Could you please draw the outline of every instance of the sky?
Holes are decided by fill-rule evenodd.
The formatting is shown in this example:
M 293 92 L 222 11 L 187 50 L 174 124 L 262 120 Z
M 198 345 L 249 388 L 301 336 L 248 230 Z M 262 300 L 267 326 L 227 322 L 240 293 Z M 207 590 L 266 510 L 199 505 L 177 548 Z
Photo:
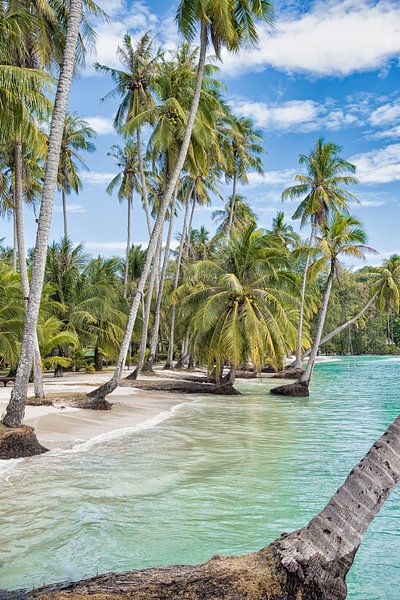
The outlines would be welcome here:
M 281 201 L 282 190 L 292 183 L 294 175 L 302 171 L 298 164 L 299 153 L 308 153 L 318 137 L 340 144 L 344 157 L 356 164 L 359 183 L 353 190 L 360 202 L 351 207 L 352 213 L 365 222 L 370 244 L 380 253 L 367 261 L 377 264 L 393 253 L 400 253 L 399 225 L 400 183 L 400 0 L 275 0 L 275 27 L 260 25 L 258 47 L 245 49 L 238 55 L 223 54 L 219 75 L 226 86 L 226 99 L 237 115 L 251 117 L 264 136 L 264 175 L 249 173 L 249 185 L 240 187 L 238 192 L 246 197 L 258 216 L 260 226 L 269 228 L 278 210 L 283 210 L 290 221 L 296 204 Z M 173 49 L 180 41 L 174 19 L 177 3 L 166 0 L 98 0 L 98 4 L 112 17 L 108 23 L 94 23 L 97 34 L 96 54 L 92 53 L 87 57 L 87 65 L 74 80 L 69 109 L 84 117 L 97 132 L 96 153 L 85 156 L 89 169 L 81 174 L 84 185 L 79 195 L 67 198 L 70 236 L 74 243 L 83 242 L 88 253 L 109 255 L 124 254 L 126 232 L 126 205 L 106 193 L 105 188 L 117 171 L 108 153 L 113 144 L 122 142 L 111 127 L 118 100 L 106 101 L 101 100 L 112 88 L 112 80 L 93 71 L 94 60 L 109 66 L 119 66 L 116 50 L 127 30 L 135 39 L 148 30 L 154 31 L 156 43 L 167 49 Z M 146 226 L 140 200 L 137 196 L 134 203 L 133 238 L 135 243 L 147 244 Z M 197 208 L 193 226 L 204 225 L 213 232 L 212 211 L 223 205 L 217 198 L 211 207 Z M 51 240 L 59 240 L 62 234 L 61 200 L 57 195 L 52 224 Z M 35 233 L 34 215 L 29 210 L 26 214 L 27 243 L 33 246 Z M 6 235 L 6 243 L 12 245 L 12 225 L 3 221 L 0 225 L 0 238 Z M 221 183 L 221 192 L 227 197 L 230 189 Z

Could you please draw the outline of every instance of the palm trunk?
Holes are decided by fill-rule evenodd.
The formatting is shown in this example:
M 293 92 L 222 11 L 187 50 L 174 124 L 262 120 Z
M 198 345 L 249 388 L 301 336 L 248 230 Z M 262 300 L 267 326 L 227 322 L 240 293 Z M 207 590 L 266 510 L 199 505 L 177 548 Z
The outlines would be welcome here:
M 17 269 L 17 230 L 16 225 L 15 206 L 12 211 L 13 221 L 13 244 L 12 263 L 12 267 L 13 273 L 16 273 Z
M 141 181 L 142 191 L 142 200 L 145 212 L 146 220 L 149 236 L 151 236 L 152 230 L 152 226 L 151 217 L 148 198 L 148 192 L 147 185 L 144 168 L 142 152 L 141 147 L 141 142 L 140 127 L 136 131 L 137 146 L 138 158 L 139 172 Z
M 131 223 L 132 201 L 132 197 L 130 197 L 127 202 L 128 206 L 127 223 L 127 236 L 126 259 L 125 271 L 124 282 L 124 298 L 128 297 L 127 296 L 128 290 L 129 268 L 129 254 L 131 243 Z
M 181 236 L 174 282 L 173 293 L 178 288 L 181 266 L 187 231 L 189 215 L 189 202 L 193 191 L 194 183 L 185 202 L 185 208 L 183 228 Z M 174 303 L 171 308 L 171 317 L 170 328 L 169 345 L 167 357 L 167 360 L 164 366 L 165 369 L 171 369 L 173 366 L 174 344 L 175 323 L 176 317 L 176 304 Z
M 153 293 L 156 281 L 158 257 L 158 251 L 154 258 L 153 268 L 150 276 L 149 281 L 145 304 L 144 315 L 138 358 L 138 363 L 136 369 L 126 378 L 129 380 L 136 380 L 139 376 L 142 370 L 144 363 L 147 345 L 148 331 L 149 326 Z M 159 238 L 158 244 L 162 246 L 162 233 Z
M 229 223 L 228 228 L 229 232 L 231 231 L 233 223 L 234 212 L 235 208 L 236 197 L 237 179 L 237 174 L 235 173 L 234 172 L 233 181 L 232 201 L 231 204 L 229 218 Z
M 63 217 L 64 237 L 65 241 L 68 237 L 68 233 L 67 216 L 67 206 L 66 193 L 64 189 L 62 189 L 62 203 Z
M 177 195 L 177 190 L 176 188 L 172 201 L 170 211 L 170 218 L 164 254 L 164 256 L 160 278 L 160 283 L 156 303 L 153 326 L 150 337 L 149 350 L 149 355 L 143 369 L 148 372 L 151 371 L 155 360 L 158 341 L 161 313 L 161 309 L 165 280 L 169 257 L 170 247 L 172 239 L 175 210 Z
M 15 169 L 14 176 L 14 201 L 15 213 L 16 235 L 18 250 L 21 285 L 24 298 L 26 308 L 29 298 L 29 281 L 26 260 L 23 208 L 23 190 L 22 173 L 23 169 L 22 158 L 22 143 L 17 141 L 14 150 L 14 165 Z M 42 377 L 41 358 L 37 334 L 35 330 L 34 335 L 33 369 L 34 381 L 34 392 L 35 398 L 45 398 Z
M 319 317 L 316 335 L 315 338 L 307 365 L 306 369 L 303 375 L 300 379 L 300 382 L 308 387 L 310 381 L 317 356 L 321 340 L 327 312 L 333 282 L 335 266 L 332 262 L 324 294 L 323 301 Z
M 102 356 L 100 350 L 98 346 L 96 346 L 94 352 L 94 362 L 95 372 L 99 372 L 103 370 L 103 361 Z
M 302 366 L 302 345 L 303 333 L 304 311 L 305 297 L 307 282 L 308 271 L 309 267 L 311 255 L 309 251 L 306 261 L 302 278 L 301 296 L 300 300 L 299 315 L 298 332 L 297 336 L 296 357 L 294 368 L 300 369 Z M 309 242 L 310 249 L 314 243 L 315 234 L 316 230 L 316 226 L 314 222 L 312 222 L 310 235 Z
M 63 60 L 58 83 L 50 130 L 44 187 L 38 224 L 35 250 L 33 260 L 32 275 L 29 298 L 25 319 L 20 358 L 15 383 L 3 422 L 6 426 L 15 428 L 21 426 L 24 416 L 28 387 L 28 383 L 33 357 L 34 341 L 37 325 L 43 284 L 48 241 L 56 187 L 62 139 L 69 94 L 74 70 L 78 37 L 82 14 L 82 0 L 70 0 L 68 21 Z
M 191 244 L 191 235 L 193 222 L 194 214 L 196 206 L 196 196 L 197 195 L 193 194 L 192 201 L 192 206 L 188 227 L 188 232 L 185 250 L 185 256 L 188 257 L 190 256 Z
M 201 31 L 201 40 L 199 60 L 197 71 L 194 95 L 190 112 L 178 158 L 164 195 L 156 221 L 154 225 L 147 250 L 145 262 L 132 303 L 125 334 L 121 347 L 118 361 L 113 375 L 109 382 L 90 393 L 88 397 L 103 398 L 117 388 L 120 380 L 133 330 L 140 302 L 149 273 L 167 210 L 170 204 L 188 153 L 191 137 L 200 99 L 205 64 L 207 43 L 207 26 L 202 20 Z
M 353 317 L 346 322 L 339 326 L 321 339 L 320 346 L 321 346 L 334 337 L 338 335 L 349 328 L 353 324 L 362 317 L 376 300 L 378 296 L 378 291 L 371 298 L 365 306 Z M 307 358 L 311 352 L 311 348 L 305 352 L 303 358 Z

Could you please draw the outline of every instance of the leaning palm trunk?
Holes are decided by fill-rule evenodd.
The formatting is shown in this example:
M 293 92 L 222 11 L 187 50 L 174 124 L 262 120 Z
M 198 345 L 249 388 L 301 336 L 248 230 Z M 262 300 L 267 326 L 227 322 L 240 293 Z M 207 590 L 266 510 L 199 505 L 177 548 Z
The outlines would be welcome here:
M 68 233 L 67 214 L 67 206 L 66 193 L 64 189 L 62 189 L 62 203 L 63 217 L 64 237 L 65 241 L 68 237 Z
M 237 177 L 237 176 L 236 172 L 233 177 L 233 183 L 232 200 L 230 209 L 229 218 L 228 231 L 230 232 L 232 228 L 235 208 L 236 198 Z
M 187 233 L 189 214 L 189 206 L 190 198 L 193 191 L 194 183 L 185 202 L 185 207 L 184 220 L 179 249 L 175 274 L 173 293 L 177 290 L 179 282 L 181 266 Z M 168 353 L 166 362 L 164 368 L 170 370 L 173 366 L 174 344 L 176 313 L 176 306 L 174 302 L 171 309 L 171 314 L 170 331 Z
M 26 260 L 23 210 L 23 198 L 22 175 L 23 166 L 22 161 L 22 143 L 17 141 L 15 144 L 14 155 L 14 164 L 15 168 L 14 179 L 14 202 L 15 212 L 16 234 L 19 259 L 21 285 L 26 308 L 29 297 L 29 281 Z M 33 370 L 34 380 L 34 392 L 35 398 L 45 398 L 44 393 L 42 376 L 41 359 L 38 340 L 36 331 L 35 330 L 34 339 Z
M 375 443 L 361 461 L 353 468 L 343 484 L 322 510 L 302 529 L 282 536 L 260 551 L 237 557 L 217 556 L 200 565 L 155 568 L 118 574 L 110 573 L 73 584 L 50 585 L 26 594 L 27 600 L 39 597 L 43 600 L 64 600 L 78 598 L 85 600 L 96 597 L 117 597 L 125 595 L 133 600 L 161 600 L 167 598 L 178 600 L 198 600 L 202 598 L 217 598 L 221 600 L 259 600 L 263 598 L 271 600 L 345 600 L 347 594 L 346 577 L 367 529 L 397 485 L 400 478 L 400 416 Z
M 141 139 L 140 128 L 137 128 L 136 133 L 137 147 L 138 159 L 139 171 L 141 183 L 142 191 L 142 200 L 145 212 L 146 220 L 149 236 L 151 236 L 152 228 L 151 216 L 150 212 L 148 196 L 148 191 L 146 178 L 144 169 L 143 158 L 141 148 Z
M 300 380 L 300 382 L 308 387 L 310 382 L 321 341 L 323 329 L 325 324 L 326 316 L 330 298 L 335 270 L 334 263 L 332 263 L 327 281 L 318 322 L 317 330 L 307 365 L 306 369 Z
M 200 99 L 206 57 L 207 37 L 206 25 L 202 23 L 201 30 L 201 41 L 199 61 L 197 71 L 194 95 L 190 112 L 178 158 L 172 175 L 168 183 L 157 218 L 152 231 L 141 276 L 138 283 L 137 290 L 133 298 L 124 338 L 122 343 L 118 360 L 113 376 L 107 383 L 87 395 L 92 398 L 103 398 L 117 388 L 124 366 L 140 302 L 149 273 L 167 210 L 170 204 L 182 170 L 185 162 L 190 143 L 191 136 L 197 112 Z
M 124 283 L 124 297 L 127 297 L 128 288 L 129 270 L 129 254 L 131 243 L 131 224 L 132 202 L 132 196 L 129 196 L 127 204 L 128 204 L 127 225 L 127 235 L 126 258 L 125 270 Z
M 300 302 L 299 313 L 298 331 L 297 338 L 296 355 L 296 359 L 294 364 L 294 368 L 300 369 L 302 366 L 302 352 L 303 330 L 304 314 L 305 296 L 307 283 L 308 271 L 310 263 L 311 254 L 312 253 L 308 252 L 302 278 L 302 282 Z M 311 226 L 311 231 L 309 241 L 309 245 L 310 249 L 313 245 L 315 236 L 316 228 L 314 221 Z
M 43 284 L 49 233 L 55 195 L 63 131 L 69 96 L 75 63 L 77 42 L 82 15 L 82 0 L 70 0 L 68 23 L 62 64 L 57 89 L 50 130 L 44 187 L 38 223 L 35 249 L 32 268 L 32 275 L 29 298 L 26 313 L 20 358 L 15 383 L 3 422 L 6 426 L 15 428 L 21 426 L 24 417 L 30 371 L 33 357 L 34 341 L 37 325 Z
M 177 189 L 176 188 L 172 201 L 170 211 L 170 218 L 166 242 L 162 267 L 160 277 L 159 291 L 158 291 L 154 316 L 154 322 L 150 337 L 149 348 L 149 355 L 145 364 L 143 370 L 147 372 L 151 372 L 155 359 L 158 342 L 159 331 L 161 315 L 161 308 L 165 281 L 171 243 L 172 239 L 177 193 Z
M 15 206 L 12 211 L 13 221 L 13 244 L 12 263 L 12 267 L 13 273 L 16 273 L 17 267 L 17 232 L 16 223 Z
M 320 342 L 320 347 L 334 337 L 340 334 L 349 328 L 353 324 L 359 320 L 368 310 L 376 300 L 379 295 L 377 291 L 370 299 L 366 305 L 353 317 L 346 322 L 336 328 L 328 334 L 323 337 Z M 307 358 L 311 353 L 311 348 L 304 353 L 303 358 Z
M 139 350 L 137 368 L 125 379 L 132 380 L 136 380 L 139 376 L 142 370 L 144 363 L 147 345 L 148 331 L 150 319 L 151 308 L 153 293 L 155 285 L 158 268 L 159 254 L 157 250 L 154 259 L 153 266 L 149 281 L 145 304 L 144 311 L 144 318 L 142 327 L 141 340 Z M 158 245 L 162 245 L 162 233 L 159 238 Z

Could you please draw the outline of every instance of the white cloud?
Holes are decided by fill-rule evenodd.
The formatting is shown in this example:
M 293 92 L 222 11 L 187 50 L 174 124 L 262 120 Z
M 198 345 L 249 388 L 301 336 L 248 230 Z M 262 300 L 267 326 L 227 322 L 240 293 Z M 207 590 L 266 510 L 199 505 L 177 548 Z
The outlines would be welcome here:
M 89 126 L 95 130 L 98 135 L 106 135 L 114 133 L 113 122 L 111 119 L 105 117 L 99 116 L 94 116 L 92 117 L 85 117 L 85 121 L 89 124 Z
M 400 4 L 393 0 L 324 0 L 317 3 L 310 12 L 286 18 L 282 15 L 272 33 L 264 24 L 260 28 L 260 39 L 258 48 L 242 51 L 239 56 L 224 54 L 224 71 L 234 76 L 250 69 L 263 69 L 269 66 L 288 72 L 304 71 L 319 76 L 335 75 L 342 76 L 355 72 L 377 69 L 387 66 L 389 60 L 397 56 L 400 51 Z
M 87 171 L 89 172 L 83 172 L 81 176 L 87 183 L 92 184 L 99 184 L 104 185 L 109 183 L 116 175 L 116 173 Z
M 396 125 L 398 126 L 392 127 L 392 128 L 374 133 L 372 137 L 376 139 L 383 139 L 390 138 L 394 139 L 400 137 L 400 125 Z
M 357 166 L 357 176 L 360 182 L 369 184 L 382 183 L 387 183 L 396 181 L 400 181 L 400 144 L 392 144 L 382 148 L 373 150 L 368 152 L 355 155 L 348 160 Z
M 123 36 L 128 32 L 130 33 L 134 42 L 147 31 L 153 30 L 157 29 L 158 21 L 157 17 L 144 2 L 140 0 L 132 3 L 129 7 L 126 2 L 118 0 L 105 0 L 101 6 L 106 10 L 105 5 L 109 4 L 111 8 L 109 14 L 115 18 L 111 22 L 106 23 L 102 22 L 97 23 L 95 28 L 97 37 L 96 46 L 96 51 L 89 54 L 86 60 L 87 67 L 84 72 L 85 75 L 93 75 L 95 72 L 92 66 L 94 62 L 98 62 L 104 65 L 115 68 L 119 68 L 121 64 L 117 55 L 117 49 L 122 43 Z
M 267 185 L 287 185 L 292 181 L 296 171 L 292 169 L 285 169 L 283 170 L 267 171 L 263 174 L 252 172 L 248 174 L 249 185 L 243 187 Z
M 373 111 L 370 116 L 370 121 L 371 125 L 375 126 L 379 126 L 391 124 L 395 121 L 400 120 L 400 101 L 398 101 L 391 103 L 384 104 Z
M 126 241 L 113 241 L 109 242 L 95 241 L 85 242 L 85 247 L 89 249 L 96 250 L 117 251 L 126 249 L 127 244 Z
M 378 207 L 383 205 L 386 203 L 382 200 L 361 200 L 358 202 L 351 203 L 352 206 L 356 208 L 359 207 L 368 207 L 366 208 L 373 207 Z
M 278 103 L 255 102 L 245 99 L 233 99 L 231 103 L 233 110 L 239 114 L 253 119 L 256 125 L 270 130 L 311 132 L 320 129 L 338 129 L 342 127 L 359 123 L 358 117 L 344 109 L 336 108 L 333 100 L 328 99 L 323 103 L 319 103 L 313 100 L 294 100 Z

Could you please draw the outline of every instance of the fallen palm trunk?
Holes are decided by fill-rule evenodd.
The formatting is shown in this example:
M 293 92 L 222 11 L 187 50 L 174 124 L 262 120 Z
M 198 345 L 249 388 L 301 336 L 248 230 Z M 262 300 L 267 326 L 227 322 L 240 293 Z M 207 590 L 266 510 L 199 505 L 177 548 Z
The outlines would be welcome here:
M 0 599 L 40 600 L 201 600 L 206 598 L 218 600 L 345 600 L 347 592 L 346 576 L 352 564 L 365 532 L 400 479 L 400 417 L 398 417 L 351 472 L 344 483 L 321 512 L 314 517 L 306 527 L 289 534 L 285 534 L 261 551 L 237 557 L 215 557 L 201 565 L 150 569 L 119 574 L 110 573 L 75 583 L 51 585 L 29 592 L 18 591 L 8 595 L 0 593 Z
M 121 387 L 130 387 L 138 389 L 153 391 L 174 392 L 185 393 L 228 395 L 240 395 L 240 392 L 234 388 L 231 384 L 224 384 L 200 383 L 186 380 L 164 381 L 160 381 L 156 380 L 152 381 L 144 380 L 146 381 L 131 381 L 123 380 L 119 383 Z

